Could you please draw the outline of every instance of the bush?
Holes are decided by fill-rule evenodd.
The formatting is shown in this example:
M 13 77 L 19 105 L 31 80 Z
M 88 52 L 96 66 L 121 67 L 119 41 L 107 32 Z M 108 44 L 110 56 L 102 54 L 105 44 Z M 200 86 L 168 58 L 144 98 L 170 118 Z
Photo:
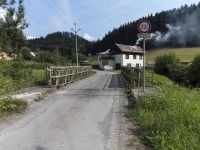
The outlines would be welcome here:
M 2 95 L 18 90 L 22 88 L 28 87 L 32 85 L 34 81 L 33 74 L 33 69 L 32 69 L 25 64 L 25 62 L 21 61 L 20 62 L 16 61 L 0 61 L 0 95 Z
M 174 53 L 168 53 L 170 54 L 165 54 L 157 57 L 155 60 L 155 72 L 161 75 L 164 75 L 172 79 L 173 81 L 178 82 L 180 83 L 184 81 L 184 78 L 185 72 L 187 68 L 187 66 L 182 65 L 179 60 Z
M 15 113 L 19 113 L 25 110 L 28 105 L 27 102 L 13 99 L 8 97 L 9 98 L 6 98 L 0 99 L 0 114 L 3 115 L 11 114 Z
M 78 60 L 79 62 L 88 60 L 86 56 L 87 55 L 81 54 L 83 53 L 78 53 Z M 71 57 L 72 63 L 76 63 L 76 54 L 74 52 Z
M 169 78 L 170 78 L 174 81 L 180 83 L 182 83 L 184 80 L 184 76 L 187 69 L 187 66 L 185 66 L 181 64 L 176 64 L 178 65 L 174 66 L 173 65 L 169 67 Z
M 33 58 L 32 54 L 31 56 L 31 52 L 30 48 L 24 46 L 24 47 L 21 48 L 22 55 L 25 60 L 32 60 Z
M 168 53 L 170 54 L 166 54 L 156 57 L 155 62 L 155 72 L 161 75 L 164 75 L 169 77 L 170 75 L 170 69 L 173 68 L 177 67 L 178 66 L 180 62 L 179 60 L 174 53 Z
M 197 55 L 192 62 L 192 64 L 191 64 L 186 72 L 185 79 L 184 77 L 185 82 L 189 84 L 190 85 L 197 87 L 200 87 L 200 55 Z
M 6 75 L 11 77 L 12 79 L 17 80 L 22 80 L 20 79 L 26 80 L 31 79 L 33 74 L 31 68 L 28 68 L 24 62 L 23 61 L 17 62 L 19 61 L 15 61 L 8 67 L 10 68 L 4 68 L 4 72 L 3 70 L 5 77 Z
M 0 95 L 4 95 L 10 92 L 13 92 L 15 89 L 13 85 L 14 85 L 14 84 L 13 80 L 8 77 L 4 76 L 1 74 L 0 75 Z
M 62 56 L 61 56 L 60 52 L 56 49 L 51 52 L 47 51 L 38 50 L 35 58 L 33 59 L 38 62 L 50 63 L 54 65 L 68 65 L 66 64 L 71 63 L 69 59 L 69 58 Z

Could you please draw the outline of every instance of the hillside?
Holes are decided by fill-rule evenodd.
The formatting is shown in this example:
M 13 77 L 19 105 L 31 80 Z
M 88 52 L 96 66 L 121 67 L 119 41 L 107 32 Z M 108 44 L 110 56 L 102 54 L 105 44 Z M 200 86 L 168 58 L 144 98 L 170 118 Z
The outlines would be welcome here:
M 64 55 L 70 55 L 75 52 L 75 36 L 73 33 L 65 32 L 54 32 L 56 33 L 51 33 L 46 36 L 47 37 L 42 37 L 35 39 L 28 40 L 28 47 L 32 49 L 33 50 L 39 49 L 41 50 L 52 51 L 56 49 L 57 49 Z M 88 48 L 91 44 L 92 43 L 79 36 L 77 36 L 78 45 L 77 45 L 79 50 L 81 53 L 85 53 Z
M 110 48 L 113 44 L 118 43 L 128 45 L 135 45 L 138 39 L 137 37 L 138 31 L 137 26 L 138 22 L 142 19 L 147 19 L 151 22 L 152 26 L 152 30 L 151 31 L 152 35 L 153 35 L 151 39 L 147 40 L 146 45 L 147 49 L 173 48 L 194 47 L 200 47 L 200 30 L 199 26 L 200 22 L 200 3 L 197 5 L 194 4 L 190 6 L 182 6 L 178 9 L 174 9 L 166 11 L 158 12 L 155 14 L 149 14 L 148 16 L 140 18 L 137 20 L 126 23 L 122 25 L 118 28 L 114 28 L 113 30 L 108 32 L 102 39 L 95 42 L 90 42 L 78 36 L 78 48 L 81 52 L 86 54 L 90 53 L 95 54 L 106 50 Z M 47 35 L 46 37 L 42 37 L 37 39 L 29 40 L 29 45 L 28 43 L 29 48 L 34 49 L 39 49 L 53 51 L 51 50 L 58 49 L 63 55 L 70 55 L 74 52 L 75 42 L 75 38 L 73 33 L 65 32 L 58 32 L 52 33 Z M 139 43 L 141 46 L 142 48 L 142 43 Z
M 147 53 L 146 58 L 146 62 L 149 63 L 154 63 L 155 58 L 160 55 L 170 53 L 168 52 L 172 52 L 175 53 L 178 58 L 179 58 L 181 62 L 191 62 L 193 59 L 195 55 L 200 54 L 200 47 L 196 48 L 170 48 L 172 49 L 168 48 L 160 49 L 149 50 Z
M 108 49 L 115 43 L 125 44 L 130 45 L 135 45 L 138 38 L 137 37 L 138 32 L 137 27 L 138 22 L 142 19 L 147 19 L 151 22 L 152 26 L 151 33 L 154 33 L 154 37 L 151 38 L 151 40 L 148 40 L 146 45 L 148 49 L 162 48 L 169 47 L 200 47 L 200 30 L 199 26 L 200 22 L 199 17 L 200 19 L 200 3 L 197 5 L 194 4 L 190 6 L 182 6 L 178 9 L 174 9 L 160 12 L 155 14 L 149 14 L 148 16 L 140 18 L 138 20 L 123 24 L 118 28 L 116 28 L 109 32 L 104 36 L 102 40 L 96 41 L 93 46 L 89 51 L 92 53 L 96 53 Z

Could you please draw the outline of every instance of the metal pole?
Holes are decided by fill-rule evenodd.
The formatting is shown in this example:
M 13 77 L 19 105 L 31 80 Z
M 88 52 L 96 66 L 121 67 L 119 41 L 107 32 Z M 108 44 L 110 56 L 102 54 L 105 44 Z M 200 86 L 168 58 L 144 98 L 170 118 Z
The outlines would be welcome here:
M 76 58 L 76 66 L 78 66 L 78 55 L 77 42 L 77 35 L 78 31 L 82 30 L 80 29 L 77 30 L 76 27 L 76 23 L 74 23 L 75 27 L 75 31 L 73 28 L 70 30 L 74 31 L 75 35 L 75 44 Z
M 76 64 L 78 67 L 78 58 L 77 45 L 77 32 L 76 32 L 75 33 L 75 43 L 76 47 L 75 45 L 76 49 L 75 47 L 76 51 Z M 75 23 L 75 31 L 76 31 L 76 25 Z
M 145 92 L 145 38 L 143 38 L 143 92 Z

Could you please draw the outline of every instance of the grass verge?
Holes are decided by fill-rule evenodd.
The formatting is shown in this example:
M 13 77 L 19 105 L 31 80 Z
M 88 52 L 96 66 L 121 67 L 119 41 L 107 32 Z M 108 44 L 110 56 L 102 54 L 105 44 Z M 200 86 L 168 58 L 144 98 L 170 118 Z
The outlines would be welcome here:
M 1 98 L 0 101 L 0 117 L 3 117 L 11 115 L 17 113 L 22 113 L 20 112 L 26 111 L 24 110 L 28 107 L 28 103 L 27 102 L 13 99 L 13 98 L 8 97 L 6 98 Z
M 137 120 L 140 125 L 142 137 L 151 145 L 153 149 L 160 150 L 167 150 L 169 149 L 173 150 L 177 149 L 186 150 L 195 150 L 200 148 L 200 99 L 199 101 L 200 93 L 198 90 L 193 90 L 189 89 L 176 85 L 166 77 L 154 74 L 154 85 L 160 90 L 160 94 L 156 95 L 145 95 L 141 96 L 136 99 L 133 98 L 134 106 L 129 115 L 133 118 Z

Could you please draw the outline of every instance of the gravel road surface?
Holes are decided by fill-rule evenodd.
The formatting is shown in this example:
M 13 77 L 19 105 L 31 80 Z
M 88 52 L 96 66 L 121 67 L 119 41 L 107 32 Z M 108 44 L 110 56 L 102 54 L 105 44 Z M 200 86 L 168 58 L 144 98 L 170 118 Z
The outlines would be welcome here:
M 48 96 L 42 101 L 31 105 L 29 110 L 26 111 L 20 118 L 10 121 L 10 123 L 5 126 L 0 128 L 0 150 L 126 150 L 131 148 L 128 147 L 131 133 L 126 125 L 127 120 L 125 116 L 127 103 L 126 95 L 124 93 L 124 83 L 119 75 L 107 72 L 96 72 L 98 73 L 82 80 L 61 88 Z M 143 149 L 137 141 L 134 149 Z

